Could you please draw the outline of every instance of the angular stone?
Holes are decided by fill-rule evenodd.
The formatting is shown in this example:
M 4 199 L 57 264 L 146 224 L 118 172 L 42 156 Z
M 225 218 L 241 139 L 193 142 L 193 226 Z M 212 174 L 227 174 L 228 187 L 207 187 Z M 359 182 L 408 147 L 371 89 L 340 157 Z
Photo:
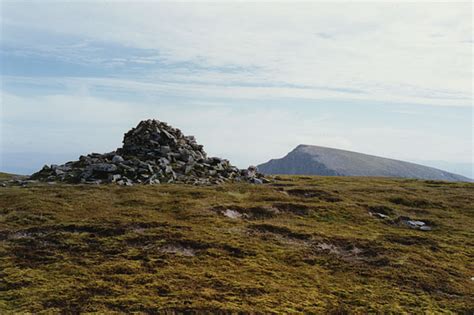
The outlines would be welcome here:
M 188 174 L 193 170 L 194 166 L 195 165 L 186 165 L 184 173 L 187 174 Z
M 114 175 L 109 175 L 109 179 L 108 177 L 109 182 L 115 183 L 116 182 L 121 179 L 121 175 L 119 174 L 112 174 Z
M 160 153 L 164 155 L 165 155 L 170 152 L 171 152 L 171 150 L 169 146 L 161 146 L 160 149 Z
M 169 165 L 167 165 L 165 169 L 165 174 L 168 174 L 173 173 L 173 168 Z
M 120 163 L 124 162 L 123 156 L 122 158 L 120 155 L 116 155 L 112 158 L 112 162 L 118 164 L 116 163 Z
M 104 172 L 111 173 L 117 171 L 117 166 L 113 164 L 105 163 L 99 163 L 97 164 L 93 164 L 92 166 L 92 170 L 95 172 Z

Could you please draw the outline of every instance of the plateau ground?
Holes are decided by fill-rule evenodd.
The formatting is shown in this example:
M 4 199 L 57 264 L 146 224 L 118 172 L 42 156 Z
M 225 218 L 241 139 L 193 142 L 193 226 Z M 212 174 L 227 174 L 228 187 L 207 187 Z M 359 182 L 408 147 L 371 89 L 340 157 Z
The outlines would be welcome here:
M 424 313 L 472 313 L 474 309 L 473 281 L 474 235 L 474 187 L 473 183 L 376 178 L 298 176 L 276 176 L 270 184 L 227 183 L 216 186 L 196 186 L 181 184 L 119 186 L 115 185 L 80 185 L 35 183 L 22 186 L 0 187 L 0 309 L 2 314 L 25 313 L 79 313 L 83 312 L 120 313 L 238 312 L 279 313 Z

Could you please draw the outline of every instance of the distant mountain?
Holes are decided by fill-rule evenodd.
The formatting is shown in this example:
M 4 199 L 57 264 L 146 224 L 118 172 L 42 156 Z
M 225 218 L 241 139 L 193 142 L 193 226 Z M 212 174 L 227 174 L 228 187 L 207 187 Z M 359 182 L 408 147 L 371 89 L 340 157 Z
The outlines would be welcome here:
M 265 174 L 282 174 L 305 175 L 340 176 L 364 176 L 387 177 L 396 177 L 422 179 L 454 181 L 471 181 L 469 178 L 434 168 L 412 163 L 354 152 L 324 147 L 308 145 L 300 145 L 281 159 L 273 159 L 258 166 L 259 171 Z
M 444 170 L 453 173 L 461 175 L 469 178 L 474 179 L 474 163 L 464 162 L 453 162 L 434 160 L 419 160 L 415 159 L 409 161 L 411 162 L 431 167 Z

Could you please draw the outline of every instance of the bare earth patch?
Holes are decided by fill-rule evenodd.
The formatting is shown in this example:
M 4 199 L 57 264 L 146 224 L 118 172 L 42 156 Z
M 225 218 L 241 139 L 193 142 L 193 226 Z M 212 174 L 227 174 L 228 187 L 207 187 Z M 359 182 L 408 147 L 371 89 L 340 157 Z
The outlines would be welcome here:
M 277 208 L 271 207 L 251 207 L 245 208 L 240 206 L 234 205 L 230 205 L 228 206 L 220 206 L 212 208 L 211 210 L 231 219 L 246 219 L 253 220 L 260 219 L 271 218 L 279 214 L 281 212 Z
M 195 256 L 196 252 L 197 251 L 189 247 L 182 247 L 184 246 L 178 244 L 174 245 L 168 244 L 170 245 L 166 245 L 160 248 L 160 251 L 164 253 L 168 253 L 180 255 L 185 256 Z

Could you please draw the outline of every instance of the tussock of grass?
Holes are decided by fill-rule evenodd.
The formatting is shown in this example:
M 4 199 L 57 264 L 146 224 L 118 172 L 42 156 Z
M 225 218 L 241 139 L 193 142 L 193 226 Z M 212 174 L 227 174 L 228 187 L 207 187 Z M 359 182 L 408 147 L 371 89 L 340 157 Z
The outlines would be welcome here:
M 216 187 L 195 187 L 183 185 L 136 186 L 131 187 L 48 185 L 0 188 L 0 313 L 66 313 L 97 312 L 177 313 L 192 310 L 197 312 L 328 313 L 409 313 L 438 312 L 471 313 L 474 309 L 472 272 L 474 252 L 474 184 L 391 179 L 281 176 L 271 185 L 228 184 Z M 401 217 L 428 222 L 434 227 L 432 231 L 415 230 L 397 222 Z M 225 216 L 227 208 L 242 215 L 233 217 Z M 368 213 L 386 214 L 385 220 Z

